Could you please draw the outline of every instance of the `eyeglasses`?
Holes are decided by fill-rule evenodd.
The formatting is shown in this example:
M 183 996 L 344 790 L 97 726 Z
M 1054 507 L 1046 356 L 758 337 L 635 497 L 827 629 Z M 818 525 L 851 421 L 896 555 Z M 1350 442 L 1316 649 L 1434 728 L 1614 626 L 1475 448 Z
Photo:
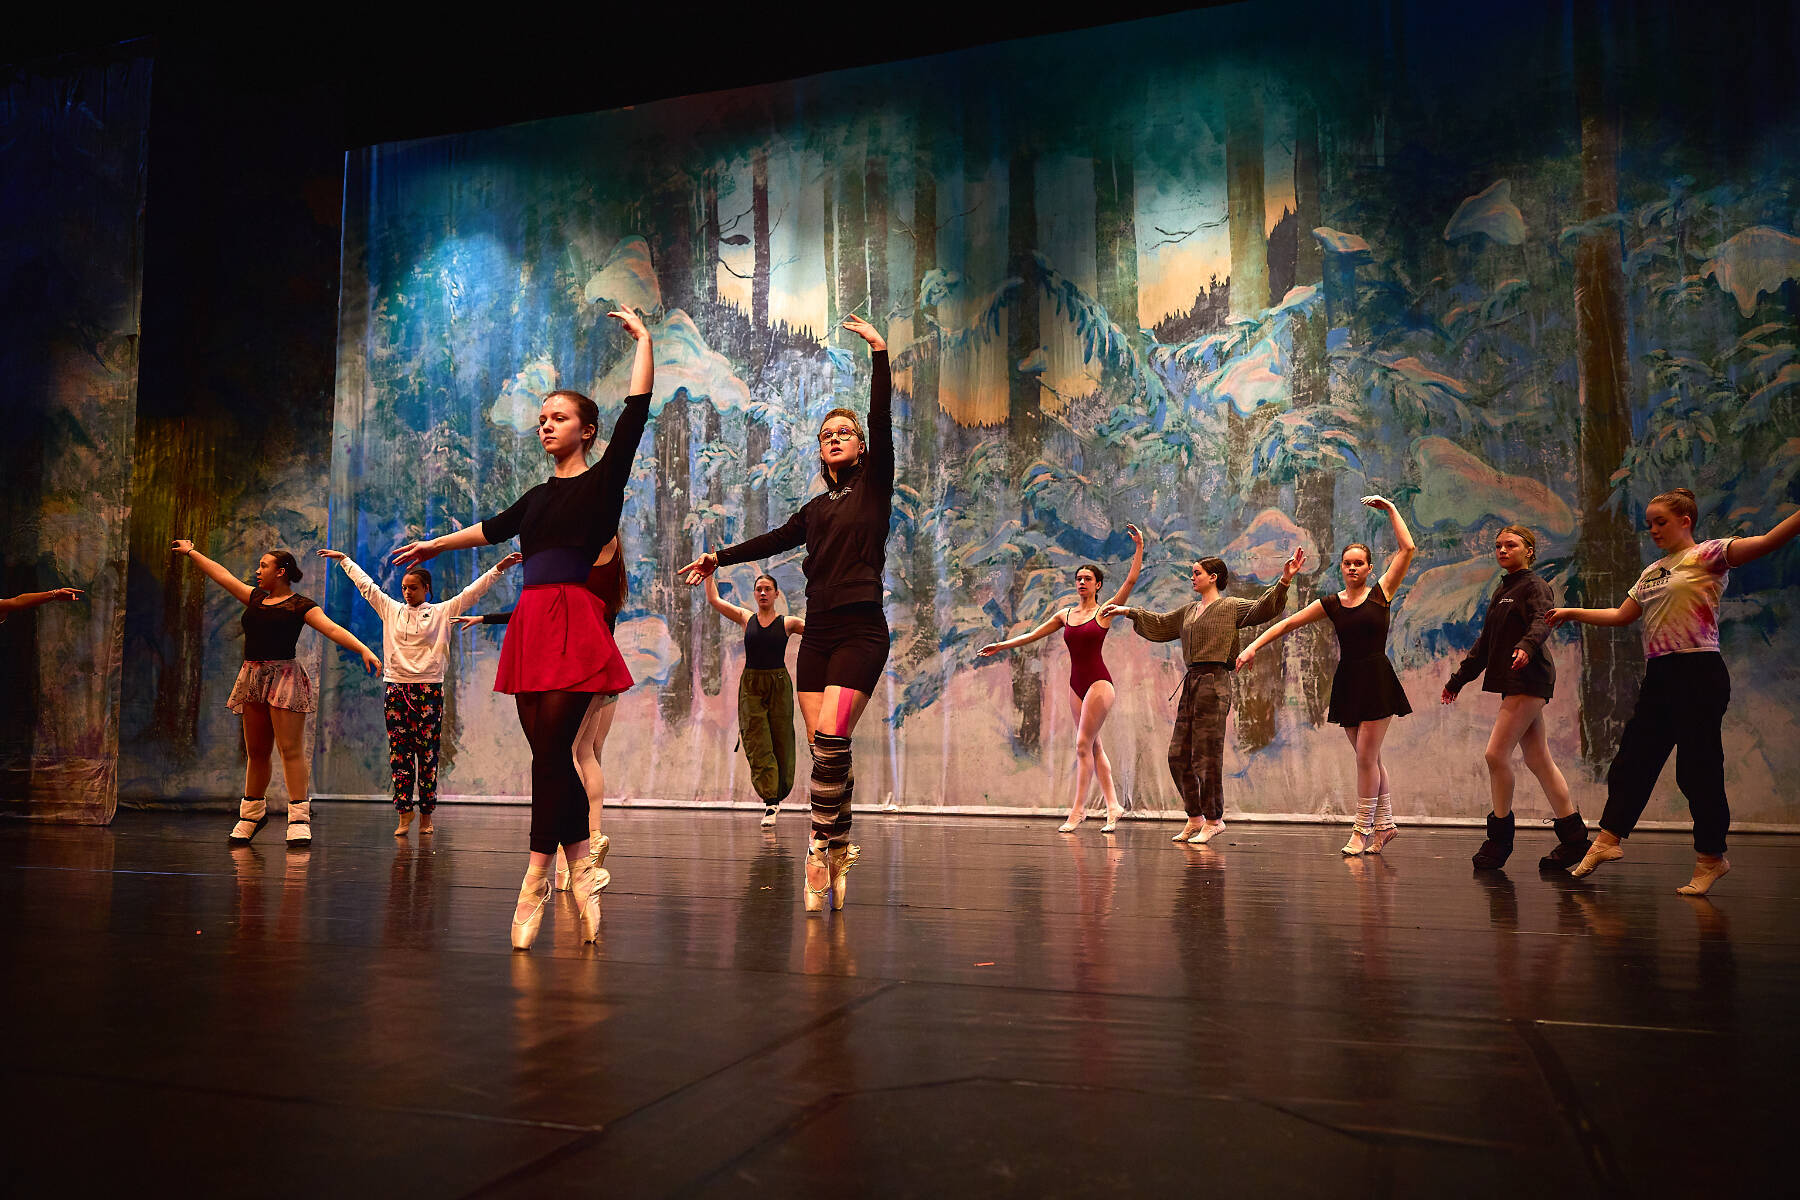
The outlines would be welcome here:
M 852 428 L 840 428 L 821 431 L 817 440 L 822 445 L 838 442 L 850 441 L 858 438 L 857 432 Z

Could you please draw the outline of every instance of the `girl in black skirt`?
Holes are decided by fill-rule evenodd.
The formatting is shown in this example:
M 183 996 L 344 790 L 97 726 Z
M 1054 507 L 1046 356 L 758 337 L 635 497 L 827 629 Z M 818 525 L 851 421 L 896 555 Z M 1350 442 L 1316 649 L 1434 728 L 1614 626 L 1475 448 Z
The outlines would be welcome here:
M 1364 543 L 1351 543 L 1340 556 L 1340 571 L 1346 587 L 1340 592 L 1322 597 L 1264 632 L 1238 655 L 1239 670 L 1251 662 L 1257 650 L 1295 628 L 1329 618 L 1338 637 L 1340 657 L 1333 678 L 1327 719 L 1344 727 L 1356 755 L 1358 810 L 1351 837 L 1341 851 L 1347 856 L 1381 852 L 1398 832 L 1392 814 L 1389 780 L 1381 761 L 1381 748 L 1391 717 L 1408 715 L 1412 710 L 1396 673 L 1385 652 L 1392 598 L 1414 557 L 1415 545 L 1405 522 L 1391 501 L 1379 496 L 1367 496 L 1361 503 L 1387 513 L 1399 547 L 1378 582 L 1373 582 L 1372 552 Z
M 839 408 L 827 413 L 819 433 L 821 475 L 825 486 L 782 527 L 718 552 L 703 554 L 680 570 L 690 586 L 701 584 L 719 566 L 753 561 L 806 545 L 807 623 L 797 658 L 797 696 L 814 754 L 809 790 L 812 818 L 804 897 L 807 911 L 820 911 L 829 892 L 833 909 L 841 909 L 847 893 L 845 874 L 860 852 L 849 840 L 853 783 L 850 736 L 884 670 L 889 650 L 889 634 L 882 605 L 885 546 L 891 518 L 895 463 L 891 413 L 891 385 L 885 340 L 868 322 L 853 314 L 842 325 L 868 342 L 873 356 L 867 437 L 854 410 Z
M 1553 600 L 1549 585 L 1531 569 L 1536 554 L 1534 533 L 1522 525 L 1508 525 L 1496 537 L 1496 562 L 1505 574 L 1488 607 L 1480 636 L 1442 690 L 1442 703 L 1454 703 L 1463 687 L 1485 673 L 1484 689 L 1503 698 L 1486 751 L 1492 803 L 1486 839 L 1471 861 L 1477 870 L 1501 869 L 1513 850 L 1515 825 L 1512 809 L 1514 775 L 1511 760 L 1514 748 L 1522 749 L 1525 764 L 1539 782 L 1554 814 L 1558 846 L 1538 864 L 1543 871 L 1566 871 L 1580 861 L 1589 845 L 1583 820 L 1572 801 L 1569 786 L 1551 756 L 1542 714 L 1555 689 L 1555 667 L 1545 646 L 1550 631 L 1545 619 Z

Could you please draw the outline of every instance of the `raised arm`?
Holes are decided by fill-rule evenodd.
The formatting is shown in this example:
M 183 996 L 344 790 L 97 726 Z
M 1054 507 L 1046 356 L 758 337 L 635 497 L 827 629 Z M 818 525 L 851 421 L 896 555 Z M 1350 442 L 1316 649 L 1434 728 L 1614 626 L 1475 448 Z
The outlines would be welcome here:
M 1628 597 L 1615 609 L 1570 608 L 1562 607 L 1550 609 L 1542 618 L 1547 627 L 1553 629 L 1566 622 L 1613 627 L 1630 625 L 1638 619 L 1642 611 L 1641 607 L 1635 599 Z
M 784 626 L 786 633 L 792 636 L 803 635 L 805 630 L 805 620 L 791 615 L 784 617 Z
M 446 604 L 446 611 L 453 617 L 463 613 L 486 593 L 509 568 L 522 561 L 522 553 L 514 551 L 501 559 L 491 568 L 479 576 Z
M 863 472 L 869 485 L 891 493 L 895 472 L 895 447 L 893 434 L 891 404 L 891 377 L 886 343 L 882 335 L 867 321 L 853 314 L 843 320 L 843 327 L 865 340 L 871 349 L 871 388 L 867 427 L 869 438 Z
M 1800 533 L 1800 510 L 1795 510 L 1766 534 L 1732 539 L 1726 548 L 1726 561 L 1729 566 L 1738 567 L 1779 549 Z
M 375 611 L 384 623 L 390 620 L 400 607 L 400 603 L 381 590 L 367 573 L 353 560 L 341 552 L 329 549 L 321 549 L 317 552 L 320 557 L 337 562 L 359 592 Z
M 1322 602 L 1315 600 L 1301 610 L 1270 627 L 1261 634 L 1248 646 L 1244 648 L 1238 657 L 1236 667 L 1241 670 L 1254 659 L 1255 654 L 1261 647 L 1282 637 L 1292 630 L 1322 620 L 1325 614 Z
M 750 610 L 723 600 L 718 590 L 715 574 L 708 574 L 705 578 L 705 592 L 708 603 L 723 616 L 744 627 L 754 614 Z
M 654 384 L 652 339 L 642 320 L 636 313 L 621 310 L 610 313 L 636 342 L 630 385 L 631 391 L 624 408 L 616 422 L 606 448 L 594 469 L 600 472 L 602 486 L 623 489 L 629 478 L 633 461 L 649 418 L 650 396 Z
M 1143 562 L 1144 545 L 1142 535 L 1136 526 L 1128 523 L 1126 529 L 1135 544 L 1134 553 L 1127 575 L 1119 588 L 1106 603 L 1115 606 L 1123 606 L 1132 593 L 1140 576 Z
M 1416 551 L 1416 545 L 1404 520 L 1397 508 L 1390 500 L 1380 496 L 1368 496 L 1361 499 L 1364 505 L 1387 512 L 1397 547 L 1380 580 L 1383 592 L 1391 603 L 1395 590 L 1405 577 Z
M 1026 635 L 993 643 L 979 649 L 977 653 L 984 657 L 989 657 L 1001 650 L 1016 648 L 1032 643 L 1045 637 L 1064 625 L 1064 614 L 1066 610 L 1059 610 Z
M 359 654 L 366 669 L 371 675 L 379 672 L 382 666 L 380 658 L 351 633 L 335 623 L 317 606 L 307 609 L 304 619 L 307 624 L 343 648 Z
M 1305 562 L 1304 548 L 1297 546 L 1284 564 L 1282 573 L 1277 582 L 1269 587 L 1254 603 L 1244 607 L 1239 613 L 1236 623 L 1240 629 L 1264 623 L 1273 619 L 1287 607 L 1288 590 L 1294 578 Z
M 186 539 L 177 539 L 172 544 L 172 552 L 187 555 L 204 574 L 226 590 L 241 603 L 247 603 L 255 589 L 233 575 L 223 567 L 195 549 L 193 543 Z

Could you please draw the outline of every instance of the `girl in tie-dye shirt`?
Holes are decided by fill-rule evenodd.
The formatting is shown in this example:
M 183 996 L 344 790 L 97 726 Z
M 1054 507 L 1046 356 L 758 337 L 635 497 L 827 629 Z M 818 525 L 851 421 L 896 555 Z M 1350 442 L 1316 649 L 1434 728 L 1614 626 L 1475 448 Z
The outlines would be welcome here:
M 1731 868 L 1725 854 L 1730 815 L 1725 789 L 1722 720 L 1730 698 L 1730 678 L 1719 652 L 1719 606 L 1730 570 L 1778 549 L 1800 532 L 1800 512 L 1793 513 L 1764 535 L 1695 542 L 1693 530 L 1698 508 L 1691 490 L 1677 489 L 1655 497 L 1645 509 L 1649 535 L 1664 556 L 1645 570 L 1618 609 L 1552 609 L 1545 620 L 1553 627 L 1567 620 L 1602 626 L 1624 626 L 1642 617 L 1647 666 L 1635 711 L 1625 727 L 1607 778 L 1608 799 L 1597 838 L 1571 876 L 1587 876 L 1602 863 L 1623 858 L 1621 842 L 1632 832 L 1671 752 L 1677 754 L 1676 780 L 1693 813 L 1697 861 L 1693 878 L 1677 891 L 1702 896 Z

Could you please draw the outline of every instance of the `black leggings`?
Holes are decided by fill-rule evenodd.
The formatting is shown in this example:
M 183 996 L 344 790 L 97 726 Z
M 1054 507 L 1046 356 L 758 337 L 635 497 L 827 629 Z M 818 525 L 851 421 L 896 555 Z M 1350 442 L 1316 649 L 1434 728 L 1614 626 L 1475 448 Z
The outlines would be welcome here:
M 516 694 L 515 698 L 520 721 L 532 751 L 532 808 L 529 845 L 533 853 L 554 854 L 559 846 L 572 846 L 588 839 L 587 796 L 573 762 L 573 745 L 593 695 L 580 692 L 554 691 Z
M 1608 799 L 1599 825 L 1622 840 L 1631 834 L 1672 751 L 1676 754 L 1676 782 L 1688 802 L 1694 823 L 1693 838 L 1697 854 L 1724 855 L 1730 816 L 1724 780 L 1722 720 L 1730 699 L 1730 677 L 1721 656 L 1713 651 L 1663 655 L 1649 660 L 1635 710 L 1622 733 L 1619 748 L 1607 775 Z

